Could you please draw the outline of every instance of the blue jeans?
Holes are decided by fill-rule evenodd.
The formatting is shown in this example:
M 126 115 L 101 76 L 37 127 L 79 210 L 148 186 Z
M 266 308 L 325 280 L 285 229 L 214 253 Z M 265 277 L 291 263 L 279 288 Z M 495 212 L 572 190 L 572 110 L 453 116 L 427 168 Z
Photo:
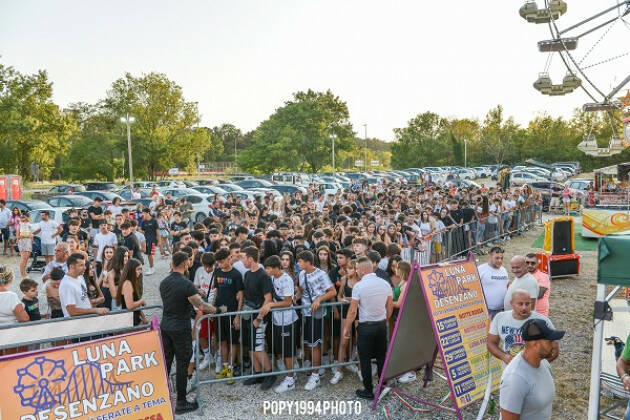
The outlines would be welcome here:
M 626 410 L 624 417 L 624 420 L 630 420 L 630 400 L 629 400 L 627 409 Z

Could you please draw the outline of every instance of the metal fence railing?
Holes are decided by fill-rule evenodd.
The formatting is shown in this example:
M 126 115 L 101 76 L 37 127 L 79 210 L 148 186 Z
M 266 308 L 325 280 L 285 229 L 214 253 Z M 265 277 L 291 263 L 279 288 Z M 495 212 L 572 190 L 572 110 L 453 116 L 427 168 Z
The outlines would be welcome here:
M 542 223 L 542 212 L 536 206 L 528 206 L 499 214 L 496 218 L 496 222 L 487 217 L 484 222 L 475 221 L 460 225 L 452 225 L 448 228 L 435 232 L 420 239 L 414 246 L 403 248 L 401 257 L 408 261 L 415 261 L 422 265 L 432 264 L 450 260 L 465 255 L 469 252 L 481 251 L 484 247 L 502 243 L 508 238 L 514 235 L 519 235 L 537 225 Z
M 204 327 L 206 330 L 204 335 L 211 339 L 213 334 L 217 344 L 226 341 L 233 352 L 233 345 L 240 345 L 239 357 L 234 360 L 233 355 L 222 355 L 222 359 L 231 361 L 233 366 L 240 366 L 239 376 L 221 377 L 216 375 L 209 367 L 203 370 L 199 369 L 200 354 L 199 345 L 195 345 L 194 354 L 197 387 L 214 383 L 263 377 L 319 370 L 320 374 L 326 369 L 331 369 L 358 364 L 358 360 L 354 360 L 353 348 L 356 342 L 354 327 L 349 341 L 342 346 L 343 337 L 342 326 L 342 315 L 349 302 L 325 302 L 320 305 L 321 318 L 308 317 L 312 325 L 306 325 L 306 317 L 301 314 L 302 309 L 310 308 L 310 305 L 294 306 L 282 308 L 274 308 L 270 310 L 262 338 L 256 335 L 256 328 L 250 328 L 246 325 L 256 318 L 260 310 L 248 310 L 218 314 L 206 314 L 196 319 L 193 330 L 198 344 Z M 253 344 L 256 350 L 262 348 L 270 358 L 271 371 L 255 373 L 253 360 L 246 369 L 246 355 L 251 349 Z M 279 314 L 284 312 L 283 316 L 292 317 L 291 312 L 295 310 L 299 318 L 283 330 L 289 333 L 290 342 L 282 344 L 273 339 L 283 327 L 273 322 L 274 314 Z M 308 338 L 313 331 L 321 332 L 321 340 L 312 347 L 304 343 L 305 333 Z M 293 359 L 292 368 L 278 366 L 277 360 Z M 313 348 L 319 349 L 321 363 L 315 363 Z M 233 329 L 234 318 L 238 316 L 239 329 Z
M 113 335 L 151 329 L 151 318 L 148 312 L 163 309 L 159 304 L 136 309 L 144 311 L 148 322 L 137 326 L 133 326 L 133 317 L 134 311 L 119 310 L 110 312 L 104 315 L 98 315 L 94 314 L 70 317 L 46 319 L 35 321 L 0 325 L 0 355 L 7 354 L 12 354 L 58 346 Z

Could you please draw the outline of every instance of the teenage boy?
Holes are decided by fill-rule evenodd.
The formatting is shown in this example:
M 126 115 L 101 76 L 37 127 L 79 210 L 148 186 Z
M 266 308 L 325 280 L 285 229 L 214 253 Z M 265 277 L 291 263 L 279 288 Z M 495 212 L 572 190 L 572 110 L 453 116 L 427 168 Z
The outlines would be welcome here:
M 294 309 L 288 310 L 274 311 L 272 317 L 273 327 L 273 344 L 277 358 L 282 358 L 284 365 L 287 370 L 293 369 L 293 360 L 295 345 L 295 333 L 297 325 L 298 316 Z M 267 258 L 264 263 L 265 270 L 271 278 L 273 285 L 273 301 L 264 304 L 259 313 L 257 318 L 264 318 L 272 308 L 291 307 L 292 305 L 294 293 L 294 283 L 291 277 L 283 272 L 280 258 L 274 255 Z M 294 372 L 289 372 L 282 382 L 273 390 L 277 393 L 281 393 L 296 389 L 295 388 Z
M 154 274 L 154 255 L 158 242 L 158 224 L 155 218 L 152 217 L 151 212 L 147 207 L 142 210 L 142 221 L 143 219 L 142 227 L 145 237 L 146 245 L 145 254 L 148 256 L 149 268 L 147 272 L 148 275 Z
M 305 355 L 306 359 L 311 360 L 314 368 L 321 365 L 321 355 L 323 320 L 326 312 L 324 308 L 320 308 L 321 303 L 331 300 L 335 297 L 335 288 L 326 273 L 320 269 L 314 266 L 314 256 L 312 252 L 308 251 L 302 251 L 297 255 L 298 265 L 300 269 L 298 288 L 296 299 L 302 299 L 302 304 L 307 307 L 302 309 L 304 320 L 303 330 L 305 347 Z M 305 390 L 311 391 L 320 384 L 319 373 L 319 369 L 314 369 L 305 386 Z

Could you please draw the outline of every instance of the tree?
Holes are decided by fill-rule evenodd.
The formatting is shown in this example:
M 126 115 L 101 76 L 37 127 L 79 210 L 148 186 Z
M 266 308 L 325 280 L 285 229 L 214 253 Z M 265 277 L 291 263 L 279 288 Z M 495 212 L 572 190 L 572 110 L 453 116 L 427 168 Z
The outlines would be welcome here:
M 54 166 L 57 156 L 63 153 L 67 146 L 66 141 L 76 127 L 71 117 L 63 114 L 58 107 L 52 100 L 52 83 L 48 81 L 48 76 L 46 71 L 41 70 L 31 75 L 23 75 L 11 67 L 0 64 L 0 152 L 0 163 L 6 171 L 16 171 L 25 178 L 29 176 L 30 166 L 34 163 L 39 165 L 42 175 L 48 175 Z
M 310 91 L 294 93 L 292 100 L 288 101 L 257 128 L 253 134 L 253 145 L 239 155 L 238 162 L 241 168 L 256 172 L 271 172 L 275 170 L 309 170 L 316 173 L 325 165 L 332 161 L 332 142 L 331 137 L 335 136 L 335 147 L 336 153 L 349 150 L 353 147 L 354 134 L 349 119 L 349 113 L 346 103 L 342 101 L 329 90 L 325 92 Z
M 503 113 L 503 107 L 499 105 L 495 108 L 490 110 L 486 116 L 481 131 L 481 144 L 483 152 L 492 159 L 492 163 L 496 163 L 500 165 L 516 157 L 515 150 L 516 140 L 520 133 L 520 128 L 514 121 L 512 117 L 505 119 Z
M 199 159 L 213 144 L 213 139 L 206 130 L 195 130 L 195 126 L 200 120 L 197 104 L 184 100 L 182 88 L 161 73 L 150 73 L 136 78 L 127 72 L 124 78 L 116 80 L 107 94 L 104 105 L 110 112 L 121 117 L 128 115 L 133 116 L 135 120 L 131 127 L 132 133 L 134 171 L 140 176 L 145 175 L 153 179 L 159 171 L 164 171 L 179 162 L 190 169 L 194 169 L 192 162 Z
M 447 135 L 448 121 L 437 114 L 430 112 L 419 114 L 408 122 L 408 126 L 403 128 L 395 128 L 394 131 L 396 137 L 395 141 L 391 146 L 391 161 L 392 167 L 399 169 L 414 167 L 433 166 L 438 165 L 442 162 L 448 162 L 447 155 L 449 151 L 447 144 Z

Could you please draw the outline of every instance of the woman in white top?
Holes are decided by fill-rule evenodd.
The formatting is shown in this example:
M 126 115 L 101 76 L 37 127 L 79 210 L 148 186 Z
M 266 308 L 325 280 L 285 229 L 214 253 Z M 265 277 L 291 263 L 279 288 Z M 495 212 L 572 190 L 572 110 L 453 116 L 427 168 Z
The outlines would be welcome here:
M 114 217 L 118 214 L 122 214 L 123 207 L 119 205 L 121 204 L 121 199 L 117 197 L 112 201 L 112 205 L 107 208 L 112 212 L 112 217 Z
M 20 274 L 22 278 L 27 277 L 26 266 L 31 253 L 34 235 L 33 234 L 34 228 L 30 221 L 30 217 L 27 212 L 21 215 L 20 223 L 17 228 L 16 233 L 18 244 L 18 250 L 19 250 L 21 259 L 20 264 Z
M 429 214 L 426 210 L 421 213 L 420 223 L 419 226 L 421 235 L 420 239 L 419 255 L 419 261 L 421 265 L 428 265 L 430 261 L 434 228 L 429 218 Z
M 16 293 L 9 290 L 10 285 L 13 281 L 14 275 L 12 271 L 4 265 L 0 265 L 0 324 L 10 324 L 20 322 L 25 322 L 29 321 L 29 317 L 25 309 L 23 304 L 18 297 Z

